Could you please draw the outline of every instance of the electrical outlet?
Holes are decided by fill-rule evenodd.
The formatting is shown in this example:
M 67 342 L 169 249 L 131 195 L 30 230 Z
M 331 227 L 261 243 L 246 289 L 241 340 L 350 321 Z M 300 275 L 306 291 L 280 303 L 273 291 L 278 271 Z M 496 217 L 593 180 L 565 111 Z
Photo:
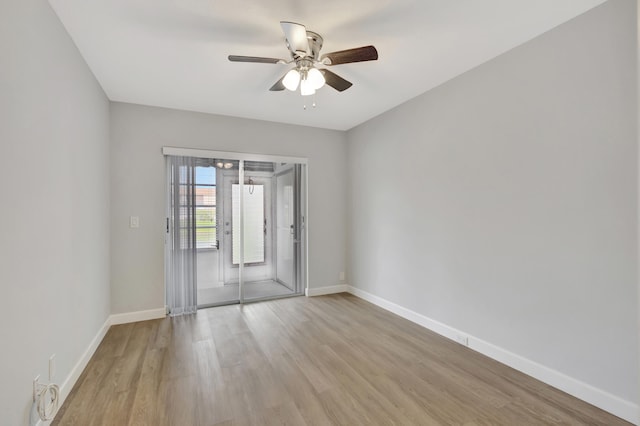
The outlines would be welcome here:
M 53 380 L 55 375 L 56 369 L 55 360 L 56 354 L 52 354 L 49 359 L 49 382 L 53 382 L 55 380 Z
M 468 336 L 463 335 L 461 334 L 457 334 L 455 340 L 459 343 L 465 346 L 469 346 L 469 343 Z
M 137 216 L 130 216 L 130 228 L 139 228 L 139 217 Z

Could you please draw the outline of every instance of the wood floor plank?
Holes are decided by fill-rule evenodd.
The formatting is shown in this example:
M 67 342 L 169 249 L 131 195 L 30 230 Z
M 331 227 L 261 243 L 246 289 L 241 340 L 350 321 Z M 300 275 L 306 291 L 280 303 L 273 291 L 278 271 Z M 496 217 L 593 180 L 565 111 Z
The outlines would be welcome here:
M 126 348 L 128 342 L 132 332 L 136 325 L 134 322 L 129 324 L 123 324 L 110 327 L 104 340 L 96 352 L 96 356 L 113 356 L 111 357 L 121 356 Z
M 157 411 L 156 425 L 198 425 L 197 420 L 196 398 L 197 390 L 195 378 L 191 376 L 163 380 L 158 388 L 157 397 L 160 404 Z
M 259 420 L 259 424 L 267 426 L 289 425 L 292 426 L 306 426 L 307 423 L 294 403 L 289 401 L 283 404 L 267 409 L 260 413 Z
M 289 354 L 285 353 L 282 357 L 271 361 L 274 370 L 274 374 L 278 377 L 289 395 L 307 424 L 314 426 L 328 426 L 333 424 L 329 418 L 313 386 Z
M 340 294 L 310 298 L 300 297 L 202 310 L 193 315 L 114 326 L 109 330 L 54 420 L 53 425 L 139 426 L 338 425 L 453 425 L 476 426 L 519 425 L 583 425 L 622 426 L 628 423 L 571 396 L 351 295 Z
M 232 415 L 222 369 L 218 361 L 215 346 L 212 340 L 194 342 L 194 350 L 196 354 L 196 371 L 200 377 L 197 381 L 197 397 L 196 405 L 198 424 L 214 424 L 233 419 Z
M 65 425 L 85 425 L 90 423 L 89 419 L 96 400 L 99 399 L 99 395 L 101 391 L 101 383 L 109 373 L 113 364 L 115 361 L 115 357 L 98 357 L 94 356 L 90 362 L 92 368 L 86 368 L 76 384 L 67 398 L 67 401 L 77 401 L 73 404 L 64 403 L 57 414 L 56 419 L 59 423 L 54 422 L 54 424 Z
M 157 415 L 156 392 L 159 387 L 162 379 L 161 374 L 161 364 L 166 348 L 159 348 L 151 347 L 147 352 L 142 367 L 139 382 L 133 400 L 133 404 L 128 422 L 129 426 L 142 426 L 151 424 L 155 424 Z
M 402 410 L 398 410 L 390 401 L 386 396 L 377 391 L 368 379 L 362 376 L 352 367 L 347 363 L 329 346 L 326 345 L 319 348 L 323 359 L 327 366 L 333 373 L 337 380 L 338 387 L 342 390 L 347 393 L 367 412 L 375 414 L 375 420 L 384 424 L 401 424 L 406 425 L 413 424 L 404 414 Z

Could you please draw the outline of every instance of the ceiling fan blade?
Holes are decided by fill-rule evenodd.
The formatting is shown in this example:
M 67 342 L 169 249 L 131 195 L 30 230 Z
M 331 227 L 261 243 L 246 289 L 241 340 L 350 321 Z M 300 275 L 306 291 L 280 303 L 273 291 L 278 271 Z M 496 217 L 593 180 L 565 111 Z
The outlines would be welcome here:
M 348 81 L 334 73 L 326 69 L 318 69 L 323 75 L 325 79 L 325 83 L 340 92 L 344 91 L 352 86 L 352 83 Z
M 301 56 L 303 57 L 308 55 L 309 51 L 309 43 L 307 37 L 306 27 L 300 24 L 286 21 L 281 21 L 280 23 L 286 39 L 289 48 L 294 55 Z
M 284 87 L 283 81 L 286 75 L 286 74 L 276 82 L 269 90 L 272 91 L 281 91 L 285 90 L 285 85 Z
M 378 59 L 378 53 L 375 47 L 371 45 L 367 46 L 328 53 L 322 56 L 322 62 L 326 65 L 333 65 L 357 62 L 376 60 Z
M 247 56 L 229 55 L 228 57 L 229 61 L 236 62 L 266 63 L 275 64 L 282 63 L 286 63 L 284 60 L 275 58 L 257 57 Z

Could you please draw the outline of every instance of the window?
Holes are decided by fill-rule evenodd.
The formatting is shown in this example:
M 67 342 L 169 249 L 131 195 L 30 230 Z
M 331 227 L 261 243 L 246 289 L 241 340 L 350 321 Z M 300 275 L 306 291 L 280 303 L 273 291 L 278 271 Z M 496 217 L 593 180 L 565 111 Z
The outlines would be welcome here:
M 216 220 L 216 169 L 213 167 L 195 167 L 195 190 L 196 230 L 196 245 L 197 249 L 218 248 Z

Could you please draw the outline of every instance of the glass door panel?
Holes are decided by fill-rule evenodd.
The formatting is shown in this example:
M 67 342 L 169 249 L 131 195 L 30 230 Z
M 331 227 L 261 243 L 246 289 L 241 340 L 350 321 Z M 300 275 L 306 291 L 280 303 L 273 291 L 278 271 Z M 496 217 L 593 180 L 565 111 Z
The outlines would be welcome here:
M 233 176 L 237 178 L 239 174 L 240 162 L 236 160 L 220 159 L 200 159 L 202 163 L 201 167 L 196 167 L 196 231 L 197 253 L 198 307 L 205 307 L 237 303 L 240 301 L 239 281 L 229 282 L 224 279 L 223 267 L 224 253 L 230 249 L 231 243 L 224 237 L 228 230 L 224 225 L 223 218 L 224 201 L 226 189 L 223 184 L 223 179 L 228 176 Z
M 276 280 L 291 290 L 295 290 L 294 273 L 294 195 L 293 191 L 294 177 L 293 168 L 276 176 L 276 245 L 277 249 L 276 254 Z
M 198 305 L 202 307 L 275 298 L 303 294 L 303 208 L 300 179 L 304 166 L 296 164 L 277 163 L 239 160 L 231 161 L 213 160 L 215 167 L 215 191 L 211 186 L 201 185 L 197 216 L 198 223 L 201 229 L 197 230 L 199 253 L 198 275 L 212 269 L 215 262 L 216 276 L 210 280 L 207 288 L 199 289 Z M 204 170 L 201 174 L 211 176 L 211 170 Z
M 248 168 L 255 167 L 264 173 L 268 171 L 269 175 L 262 175 L 262 180 L 255 180 L 254 183 L 264 183 L 265 191 L 270 188 L 272 194 L 265 198 L 265 213 L 264 230 L 266 251 L 264 261 L 269 267 L 265 274 L 258 279 L 250 272 L 260 263 L 252 264 L 245 260 L 245 277 L 244 288 L 245 300 L 253 301 L 297 295 L 304 293 L 301 277 L 302 246 L 300 243 L 302 207 L 299 192 L 301 185 L 297 184 L 296 176 L 301 170 L 302 165 L 282 163 L 248 163 Z M 260 202 L 250 201 L 249 182 L 248 178 L 254 173 L 247 170 L 245 180 L 245 209 L 252 204 L 256 205 Z M 257 226 L 248 222 L 244 223 L 246 240 L 249 234 L 258 233 Z M 245 240 L 245 256 L 253 255 L 254 251 Z

